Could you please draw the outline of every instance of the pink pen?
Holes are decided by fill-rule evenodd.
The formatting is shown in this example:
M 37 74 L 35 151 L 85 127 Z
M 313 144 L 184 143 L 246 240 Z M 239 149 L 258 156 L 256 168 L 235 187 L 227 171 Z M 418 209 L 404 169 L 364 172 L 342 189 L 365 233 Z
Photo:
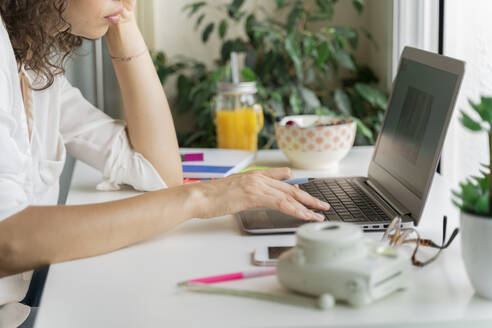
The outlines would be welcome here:
M 228 281 L 233 280 L 237 280 L 258 277 L 276 274 L 276 267 L 269 268 L 265 268 L 248 271 L 243 272 L 239 272 L 221 275 L 207 277 L 190 280 L 183 282 L 179 283 L 179 285 L 186 283 L 198 283 L 209 284 Z

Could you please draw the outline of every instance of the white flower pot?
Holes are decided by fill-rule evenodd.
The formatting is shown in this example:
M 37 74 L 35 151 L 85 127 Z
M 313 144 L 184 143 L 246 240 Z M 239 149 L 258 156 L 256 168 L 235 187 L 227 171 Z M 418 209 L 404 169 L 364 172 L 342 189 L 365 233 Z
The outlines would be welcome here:
M 485 298 L 492 300 L 492 217 L 479 216 L 461 211 L 461 227 L 462 255 L 468 276 L 477 294 Z

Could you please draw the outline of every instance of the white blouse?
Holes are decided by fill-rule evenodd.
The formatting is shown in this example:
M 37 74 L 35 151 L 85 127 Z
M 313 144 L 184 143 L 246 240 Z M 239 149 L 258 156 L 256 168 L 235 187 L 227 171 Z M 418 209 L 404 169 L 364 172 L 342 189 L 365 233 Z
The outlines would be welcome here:
M 56 205 L 59 191 L 59 178 L 65 162 L 66 150 L 74 157 L 100 170 L 104 176 L 104 180 L 98 189 L 116 189 L 122 184 L 128 184 L 138 190 L 147 191 L 162 189 L 168 187 L 149 161 L 130 148 L 124 122 L 112 119 L 85 100 L 78 89 L 74 88 L 64 77 L 59 76 L 49 89 L 42 91 L 32 91 L 32 105 L 31 138 L 29 139 L 28 124 L 22 98 L 16 62 L 12 46 L 6 30 L 0 18 L 0 222 L 31 205 Z M 0 328 L 18 327 L 27 318 L 30 308 L 19 303 L 26 295 L 33 272 L 24 273 L 0 279 Z M 35 76 L 30 72 L 25 73 L 33 84 Z

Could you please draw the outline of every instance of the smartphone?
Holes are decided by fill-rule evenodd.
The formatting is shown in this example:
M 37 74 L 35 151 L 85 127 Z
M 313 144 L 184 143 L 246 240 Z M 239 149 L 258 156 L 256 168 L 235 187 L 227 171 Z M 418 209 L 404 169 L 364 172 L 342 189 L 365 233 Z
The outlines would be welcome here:
M 284 245 L 280 246 L 276 246 L 260 247 L 255 249 L 253 259 L 254 264 L 260 266 L 275 266 L 278 259 L 281 254 L 286 251 L 292 248 L 294 246 L 287 246 Z

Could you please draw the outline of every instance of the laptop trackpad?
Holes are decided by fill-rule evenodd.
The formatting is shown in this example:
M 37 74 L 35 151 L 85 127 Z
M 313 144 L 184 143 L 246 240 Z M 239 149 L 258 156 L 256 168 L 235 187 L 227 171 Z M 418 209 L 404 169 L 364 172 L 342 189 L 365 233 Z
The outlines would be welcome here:
M 246 211 L 240 213 L 240 217 L 245 228 L 249 230 L 254 229 L 260 229 L 283 228 L 294 228 L 299 226 L 307 222 L 292 216 L 290 216 L 278 211 L 267 209 L 254 209 Z

